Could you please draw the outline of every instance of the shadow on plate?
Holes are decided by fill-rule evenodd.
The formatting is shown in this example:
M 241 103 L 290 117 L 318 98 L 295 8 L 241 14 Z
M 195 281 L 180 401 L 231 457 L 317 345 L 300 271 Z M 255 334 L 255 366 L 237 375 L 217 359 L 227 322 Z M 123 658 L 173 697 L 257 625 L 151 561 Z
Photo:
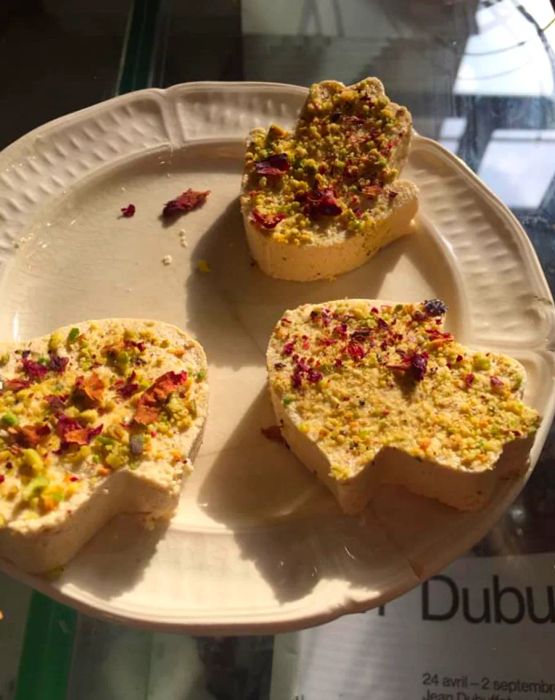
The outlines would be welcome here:
M 331 495 L 283 444 L 269 442 L 259 430 L 268 425 L 266 417 L 273 414 L 265 388 L 258 396 L 229 439 L 234 446 L 222 449 L 211 465 L 199 493 L 199 500 L 211 518 L 225 525 L 232 532 L 244 558 L 253 562 L 264 579 L 270 585 L 277 600 L 282 603 L 300 600 L 309 594 L 320 580 L 345 580 L 354 588 L 360 587 L 380 593 L 396 575 L 406 581 L 406 564 L 395 552 L 372 513 L 368 511 L 358 518 L 344 516 Z
M 407 562 L 385 534 L 370 508 L 359 518 L 344 517 L 329 493 L 283 445 L 269 443 L 259 431 L 275 421 L 267 392 L 265 387 L 258 394 L 210 465 L 199 493 L 199 501 L 213 519 L 224 524 L 232 531 L 245 559 L 252 560 L 280 602 L 299 600 L 308 595 L 321 579 L 345 580 L 352 586 L 381 592 L 380 585 L 397 575 L 406 581 Z M 267 341 L 274 325 L 285 309 L 309 302 L 320 302 L 343 297 L 379 298 L 383 289 L 392 289 L 391 273 L 414 274 L 420 281 L 414 284 L 407 278 L 398 286 L 402 294 L 422 294 L 426 286 L 450 305 L 456 322 L 458 298 L 446 252 L 433 234 L 425 228 L 392 243 L 364 266 L 336 279 L 307 283 L 297 283 L 273 279 L 263 274 L 251 260 L 246 243 L 239 206 L 235 199 L 209 229 L 193 249 L 192 259 L 209 261 L 211 273 L 189 275 L 186 291 L 188 326 L 204 345 L 210 364 L 237 369 L 247 366 L 263 367 Z
M 269 442 L 259 430 L 268 426 L 268 417 L 273 415 L 266 388 L 259 394 L 230 437 L 233 447 L 223 447 L 212 464 L 200 489 L 199 500 L 212 519 L 224 524 L 232 532 L 244 558 L 253 562 L 280 603 L 302 600 L 322 579 L 344 581 L 353 589 L 362 589 L 378 596 L 387 590 L 388 596 L 399 593 L 412 580 L 413 584 L 434 574 L 475 544 L 494 524 L 522 486 L 531 440 L 515 442 L 506 448 L 497 466 L 498 482 L 491 503 L 479 511 L 461 512 L 433 500 L 415 495 L 405 489 L 383 484 L 372 503 L 359 518 L 343 515 L 332 496 L 283 444 Z M 401 590 L 394 590 L 395 581 Z
M 406 295 L 420 297 L 422 285 L 433 286 L 434 295 L 443 298 L 451 309 L 449 325 L 452 329 L 457 316 L 458 306 L 457 292 L 451 276 L 451 266 L 442 247 L 431 233 L 424 228 L 393 242 L 362 267 L 333 279 L 310 282 L 293 282 L 271 278 L 261 272 L 249 255 L 238 200 L 234 200 L 205 233 L 192 251 L 192 261 L 207 260 L 211 270 L 208 274 L 195 273 L 188 276 L 186 287 L 186 308 L 189 330 L 195 334 L 204 346 L 211 364 L 234 368 L 261 363 L 271 331 L 285 309 L 291 309 L 305 303 L 318 303 L 341 298 L 379 298 L 383 288 L 390 291 L 392 284 L 388 279 L 394 272 L 403 278 L 393 286 L 402 290 L 396 300 L 407 301 Z M 399 272 L 400 260 L 405 263 Z
M 524 484 L 530 468 L 529 455 L 533 440 L 529 438 L 511 443 L 506 446 L 495 468 L 496 481 L 491 499 L 482 509 L 473 511 L 458 511 L 434 500 L 418 496 L 399 486 L 382 484 L 372 504 L 377 520 L 420 578 L 425 579 L 435 574 L 453 560 L 467 551 L 486 535 L 510 505 Z M 497 553 L 510 554 L 506 551 Z
M 146 526 L 141 516 L 120 514 L 116 516 L 110 521 L 87 543 L 68 567 L 72 585 L 86 590 L 88 594 L 107 600 L 118 596 L 129 590 L 133 589 L 142 578 L 149 562 L 156 552 L 158 543 L 164 536 L 169 524 L 167 520 L 156 522 L 152 528 Z M 60 582 L 63 589 L 63 578 Z

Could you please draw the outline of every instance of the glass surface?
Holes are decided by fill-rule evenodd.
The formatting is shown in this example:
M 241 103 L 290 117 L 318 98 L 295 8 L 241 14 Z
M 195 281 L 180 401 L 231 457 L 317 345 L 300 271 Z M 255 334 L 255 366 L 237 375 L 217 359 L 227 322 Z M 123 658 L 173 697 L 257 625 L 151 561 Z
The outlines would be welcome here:
M 390 96 L 411 109 L 418 132 L 438 140 L 464 160 L 502 198 L 523 224 L 536 248 L 552 290 L 555 285 L 555 29 L 550 0 L 341 0 L 194 0 L 136 1 L 136 32 L 142 33 L 140 16 L 147 16 L 153 42 L 138 36 L 134 57 L 155 87 L 193 80 L 259 80 L 303 84 L 334 77 L 348 84 L 372 74 L 382 78 Z M 0 52 L 5 86 L 0 96 L 0 146 L 47 120 L 113 95 L 118 82 L 129 2 L 122 0 L 28 0 L 4 0 L 0 5 Z M 67 696 L 81 700 L 138 698 L 204 700 L 269 699 L 275 638 L 201 638 L 136 630 L 78 615 Z M 555 552 L 555 437 L 552 433 L 528 485 L 500 522 L 474 550 L 475 555 Z M 0 699 L 13 698 L 30 591 L 4 577 L 0 579 Z M 283 681 L 271 700 L 288 699 L 287 668 L 273 671 Z
M 0 148 L 34 128 L 47 121 L 113 96 L 116 91 L 126 27 L 131 0 L 19 0 L 1 0 L 0 5 L 0 65 L 2 69 L 2 89 L 0 93 Z
M 271 637 L 213 638 L 151 632 L 133 629 L 80 616 L 76 638 L 68 691 L 68 697 L 80 700 L 133 700 L 138 697 L 153 700 L 211 700 L 218 698 L 229 700 L 263 700 L 269 696 L 272 662 L 273 641 Z

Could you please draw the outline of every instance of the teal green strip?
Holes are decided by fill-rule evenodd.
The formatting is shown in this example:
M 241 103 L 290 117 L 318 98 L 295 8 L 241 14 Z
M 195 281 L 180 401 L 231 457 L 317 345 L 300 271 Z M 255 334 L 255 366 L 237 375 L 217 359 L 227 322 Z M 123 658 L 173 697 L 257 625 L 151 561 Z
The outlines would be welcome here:
M 67 686 L 71 662 L 77 615 L 75 611 L 35 591 L 32 597 L 29 609 L 23 647 L 19 669 L 15 700 L 62 700 L 66 698 Z
M 121 94 L 150 86 L 152 79 L 152 64 L 159 20 L 160 0 L 134 0 L 123 55 L 123 60 L 116 94 Z

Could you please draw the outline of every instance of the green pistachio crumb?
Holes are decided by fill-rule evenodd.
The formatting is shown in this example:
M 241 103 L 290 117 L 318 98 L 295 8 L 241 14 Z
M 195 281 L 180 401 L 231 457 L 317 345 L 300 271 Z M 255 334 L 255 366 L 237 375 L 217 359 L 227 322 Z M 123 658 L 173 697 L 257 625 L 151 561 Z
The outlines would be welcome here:
M 67 343 L 70 344 L 74 343 L 79 337 L 80 336 L 80 332 L 78 328 L 77 327 L 73 327 L 69 332 L 67 338 Z
M 39 495 L 49 484 L 49 480 L 44 475 L 40 475 L 35 477 L 28 483 L 23 492 L 23 496 L 26 501 L 30 500 L 34 497 Z
M 0 420 L 3 426 L 10 427 L 16 426 L 19 421 L 16 415 L 10 412 L 6 412 L 8 413 L 3 414 Z

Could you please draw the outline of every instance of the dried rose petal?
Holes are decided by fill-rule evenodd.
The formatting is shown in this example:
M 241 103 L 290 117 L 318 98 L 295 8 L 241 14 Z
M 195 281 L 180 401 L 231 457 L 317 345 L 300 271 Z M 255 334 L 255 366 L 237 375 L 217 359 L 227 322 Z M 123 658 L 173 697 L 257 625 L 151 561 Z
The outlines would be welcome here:
M 466 386 L 469 387 L 473 385 L 474 379 L 475 378 L 473 373 L 469 373 L 465 375 L 464 380 Z
M 273 229 L 285 218 L 285 214 L 279 213 L 272 214 L 260 212 L 256 207 L 251 211 L 250 220 L 254 223 L 266 229 Z
M 139 390 L 139 384 L 132 381 L 129 381 L 116 388 L 116 390 L 119 396 L 124 399 L 130 398 L 132 396 Z
M 63 440 L 66 434 L 71 431 L 78 429 L 82 427 L 80 423 L 75 419 L 68 416 L 63 413 L 58 419 L 56 426 L 56 432 L 59 437 Z
M 371 333 L 371 329 L 367 327 L 361 327 L 356 329 L 351 333 L 351 337 L 354 341 L 358 341 L 363 342 L 368 339 Z
M 31 380 L 38 381 L 42 380 L 48 372 L 48 367 L 40 363 L 33 360 L 28 359 L 28 357 L 23 357 L 22 362 L 22 367 L 23 371 Z
M 332 188 L 316 189 L 309 192 L 297 196 L 295 200 L 304 204 L 304 213 L 311 218 L 316 218 L 322 216 L 338 216 L 343 211 L 336 198 Z
M 85 428 L 76 420 L 65 415 L 61 415 L 58 419 L 56 427 L 56 432 L 61 439 L 60 453 L 72 445 L 76 445 L 81 446 L 89 444 L 91 440 L 102 432 L 103 428 L 102 424 L 94 428 Z
M 155 400 L 159 402 L 163 401 L 180 386 L 184 384 L 187 380 L 188 376 L 186 370 L 179 373 L 171 371 L 160 376 L 153 384 L 150 388 L 145 391 L 145 395 L 150 394 Z
M 333 333 L 340 336 L 341 338 L 346 339 L 347 337 L 347 324 L 344 322 L 337 326 L 333 329 Z
M 295 342 L 294 340 L 288 342 L 284 345 L 282 350 L 282 354 L 289 356 L 293 353 Z
M 398 351 L 402 355 L 401 362 L 389 364 L 385 365 L 390 369 L 405 372 L 410 371 L 410 375 L 415 381 L 422 381 L 427 370 L 428 357 L 428 353 L 415 353 L 410 356 Z
M 56 353 L 52 351 L 49 352 L 50 361 L 48 367 L 50 370 L 60 374 L 64 372 L 69 362 L 69 358 L 60 356 Z
M 103 429 L 103 425 L 100 425 L 95 428 L 83 428 L 67 431 L 64 437 L 64 446 L 73 444 L 79 446 L 88 445 L 92 439 L 101 433 Z
M 167 202 L 164 206 L 162 213 L 162 218 L 167 218 L 190 212 L 191 211 L 198 208 L 204 204 L 211 191 L 195 191 L 189 188 L 176 198 Z
M 78 376 L 75 382 L 75 389 L 76 393 L 84 397 L 93 403 L 98 403 L 102 401 L 105 385 L 101 378 L 94 372 L 87 376 L 88 377 Z
M 492 391 L 497 392 L 501 392 L 505 386 L 503 381 L 497 377 L 495 376 L 491 376 L 490 379 L 490 384 Z
M 15 439 L 17 443 L 23 447 L 34 447 L 45 437 L 49 435 L 51 431 L 48 425 L 44 424 L 40 425 L 30 425 L 18 427 L 15 432 Z
M 323 377 L 322 373 L 314 368 L 309 368 L 307 378 L 310 383 L 316 383 L 320 381 Z
M 280 176 L 289 170 L 290 166 L 287 155 L 288 154 L 282 153 L 273 155 L 268 158 L 255 163 L 255 169 L 257 174 L 267 176 Z
M 297 355 L 294 355 L 293 358 L 297 363 L 291 377 L 292 385 L 295 388 L 301 388 L 304 375 L 310 375 L 310 371 L 311 372 L 317 371 L 312 369 L 303 358 L 299 359 Z
M 269 440 L 283 444 L 287 444 L 283 437 L 282 432 L 280 426 L 276 425 L 273 425 L 266 428 L 261 428 L 261 433 Z
M 31 381 L 20 379 L 12 379 L 8 380 L 3 380 L 3 389 L 15 392 L 17 392 L 27 388 L 31 385 Z
M 66 401 L 69 398 L 67 394 L 62 394 L 58 395 L 48 395 L 44 397 L 48 404 L 51 411 L 55 413 L 64 409 Z
M 156 422 L 160 414 L 160 408 L 155 405 L 149 405 L 145 403 L 137 404 L 137 408 L 134 417 L 135 422 L 142 425 L 148 425 L 152 423 Z
M 419 381 L 423 380 L 425 374 L 427 369 L 428 356 L 427 353 L 415 353 L 410 359 L 411 373 L 415 380 Z
M 366 354 L 363 347 L 358 343 L 354 342 L 350 342 L 347 346 L 346 350 L 350 357 L 355 361 L 359 361 L 363 359 Z
M 292 382 L 292 386 L 297 389 L 299 389 L 302 385 L 302 379 L 303 371 L 299 368 L 297 367 L 294 371 L 292 376 L 291 378 Z
M 144 351 L 146 346 L 144 342 L 140 341 L 135 341 L 128 339 L 127 338 L 124 342 L 124 346 L 130 348 L 134 348 L 138 350 L 139 352 L 143 352 Z
M 122 207 L 120 211 L 121 211 L 121 216 L 125 218 L 129 218 L 133 217 L 136 211 L 136 208 L 134 204 L 131 203 L 125 207 Z
M 143 425 L 147 425 L 156 421 L 159 415 L 161 405 L 176 389 L 187 381 L 188 373 L 184 371 L 177 373 L 170 371 L 160 376 L 142 395 L 139 399 L 134 417 L 135 422 Z
M 454 340 L 452 334 L 446 332 L 442 332 L 437 328 L 432 328 L 430 329 L 425 329 L 425 331 L 429 336 L 432 346 L 438 347 Z

